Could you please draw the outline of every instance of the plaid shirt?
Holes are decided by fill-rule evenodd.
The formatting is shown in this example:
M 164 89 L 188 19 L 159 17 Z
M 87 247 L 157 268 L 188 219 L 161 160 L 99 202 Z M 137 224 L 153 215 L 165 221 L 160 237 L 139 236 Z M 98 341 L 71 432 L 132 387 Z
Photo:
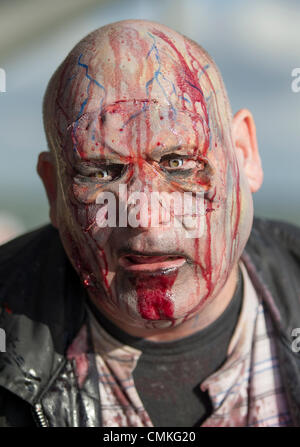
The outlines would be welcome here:
M 276 353 L 273 331 L 269 315 L 264 312 L 263 306 L 252 284 L 245 267 L 240 263 L 244 282 L 244 295 L 242 307 L 238 322 L 228 348 L 227 358 L 221 368 L 207 378 L 200 386 L 203 391 L 208 390 L 213 406 L 213 414 L 205 420 L 201 427 L 248 426 L 262 427 L 279 426 L 288 426 L 292 424 L 280 378 L 278 360 Z M 93 342 L 99 379 L 99 387 L 101 399 L 103 427 L 124 427 L 153 426 L 150 418 L 143 405 L 135 387 L 132 373 L 142 352 L 129 346 L 125 346 L 105 331 L 99 324 L 92 313 L 88 309 L 91 326 Z M 86 351 L 87 329 L 84 325 L 69 349 L 67 357 L 75 359 L 79 386 L 84 382 L 88 367 Z

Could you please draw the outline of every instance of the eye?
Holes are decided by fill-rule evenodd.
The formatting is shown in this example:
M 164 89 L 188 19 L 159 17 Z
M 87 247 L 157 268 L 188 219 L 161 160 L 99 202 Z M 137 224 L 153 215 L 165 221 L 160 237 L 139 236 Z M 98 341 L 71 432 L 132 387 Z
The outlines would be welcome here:
M 98 181 L 104 182 L 102 183 L 109 182 L 115 180 L 120 177 L 123 173 L 126 167 L 122 164 L 107 164 L 109 165 L 101 166 L 97 167 L 89 176 Z
M 108 169 L 102 169 L 98 171 L 95 175 L 95 177 L 100 179 L 104 179 L 108 177 L 109 177 L 109 173 Z
M 79 181 L 84 182 L 107 183 L 117 179 L 123 175 L 126 170 L 126 165 L 122 164 L 112 164 L 98 165 L 82 164 L 78 170 L 78 174 L 75 178 L 77 177 Z
M 182 166 L 183 164 L 183 160 L 180 158 L 173 158 L 168 160 L 168 164 L 170 168 L 178 168 Z
M 197 162 L 189 157 L 188 155 L 182 155 L 180 156 L 176 154 L 167 154 L 161 158 L 160 163 L 159 163 L 162 169 L 167 172 L 171 174 L 178 174 L 190 171 L 196 168 L 197 164 Z

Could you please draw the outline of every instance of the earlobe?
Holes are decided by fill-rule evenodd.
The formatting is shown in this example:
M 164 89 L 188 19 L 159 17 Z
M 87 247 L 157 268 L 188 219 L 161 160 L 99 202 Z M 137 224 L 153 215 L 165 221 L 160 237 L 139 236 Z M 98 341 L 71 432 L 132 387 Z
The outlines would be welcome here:
M 57 197 L 57 180 L 55 164 L 52 154 L 49 152 L 43 152 L 39 154 L 37 167 L 37 171 L 44 185 L 48 199 L 50 207 L 50 219 L 53 225 L 53 226 L 57 228 L 57 217 L 56 213 Z
M 235 114 L 232 124 L 232 137 L 234 146 L 241 161 L 245 173 L 248 180 L 251 191 L 256 192 L 261 186 L 263 179 L 263 172 L 257 144 L 255 123 L 252 115 L 250 111 L 246 109 L 242 109 Z

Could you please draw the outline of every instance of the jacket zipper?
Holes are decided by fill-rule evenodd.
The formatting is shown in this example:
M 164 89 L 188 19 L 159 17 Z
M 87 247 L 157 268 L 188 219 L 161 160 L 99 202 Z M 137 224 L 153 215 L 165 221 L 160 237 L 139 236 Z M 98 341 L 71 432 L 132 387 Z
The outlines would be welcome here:
M 44 413 L 41 403 L 35 403 L 32 408 L 31 410 L 35 421 L 39 427 L 50 427 L 50 426 Z M 62 362 L 61 363 L 53 376 L 47 388 L 48 389 L 51 384 L 55 381 L 67 362 L 66 360 Z M 43 395 L 45 394 L 45 390 L 44 389 Z M 41 394 L 39 398 L 40 400 L 41 398 Z
M 48 427 L 48 424 L 45 416 L 43 412 L 41 404 L 38 403 L 34 405 L 34 412 L 35 418 L 37 422 L 40 427 Z

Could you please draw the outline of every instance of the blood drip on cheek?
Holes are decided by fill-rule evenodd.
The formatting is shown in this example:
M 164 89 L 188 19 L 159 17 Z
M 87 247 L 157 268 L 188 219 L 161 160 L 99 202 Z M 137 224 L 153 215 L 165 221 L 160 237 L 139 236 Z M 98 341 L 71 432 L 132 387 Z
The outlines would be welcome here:
M 149 276 L 149 275 L 137 278 L 130 278 L 130 280 L 136 289 L 138 301 L 138 310 L 142 318 L 149 320 L 170 320 L 174 323 L 174 304 L 171 298 L 172 292 L 172 288 L 177 276 L 177 271 L 167 275 Z

